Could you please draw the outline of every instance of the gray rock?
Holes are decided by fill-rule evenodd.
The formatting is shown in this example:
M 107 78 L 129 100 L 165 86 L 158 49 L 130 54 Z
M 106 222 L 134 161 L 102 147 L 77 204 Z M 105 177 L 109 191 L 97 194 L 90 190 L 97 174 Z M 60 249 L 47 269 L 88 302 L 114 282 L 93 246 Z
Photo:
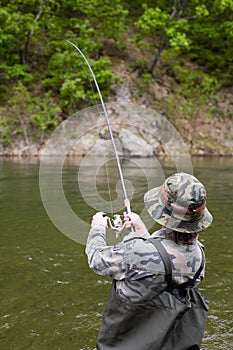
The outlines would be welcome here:
M 122 145 L 123 154 L 126 156 L 137 157 L 152 157 L 153 155 L 153 148 L 141 137 L 137 135 L 126 129 L 122 129 L 119 135 L 119 139 Z

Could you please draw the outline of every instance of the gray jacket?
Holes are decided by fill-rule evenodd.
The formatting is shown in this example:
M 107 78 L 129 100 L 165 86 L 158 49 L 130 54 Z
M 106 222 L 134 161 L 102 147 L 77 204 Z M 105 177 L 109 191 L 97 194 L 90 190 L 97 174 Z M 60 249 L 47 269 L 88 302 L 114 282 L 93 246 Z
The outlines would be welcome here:
M 156 294 L 161 291 L 166 289 L 167 286 L 164 280 L 165 271 L 163 263 L 159 254 L 153 244 L 146 238 L 155 237 L 160 237 L 169 255 L 172 262 L 172 271 L 175 283 L 179 284 L 193 278 L 196 272 L 200 268 L 202 257 L 196 240 L 193 244 L 179 245 L 173 241 L 166 238 L 165 230 L 161 230 L 157 231 L 151 235 L 145 236 L 140 240 L 138 235 L 134 233 L 130 233 L 119 243 L 113 246 L 106 246 L 106 228 L 102 225 L 98 225 L 91 229 L 87 240 L 86 251 L 90 268 L 98 274 L 110 277 L 116 281 L 116 292 L 119 296 L 132 302 L 137 302 L 149 295 L 152 290 Z M 203 268 L 201 279 L 203 278 L 204 272 Z M 197 284 L 201 281 L 198 279 Z

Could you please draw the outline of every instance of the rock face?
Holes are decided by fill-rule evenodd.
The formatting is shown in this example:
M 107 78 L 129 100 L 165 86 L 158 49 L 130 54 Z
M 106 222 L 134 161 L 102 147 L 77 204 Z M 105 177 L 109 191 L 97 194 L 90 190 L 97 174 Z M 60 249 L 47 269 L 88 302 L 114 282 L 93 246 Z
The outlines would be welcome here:
M 120 132 L 119 137 L 120 142 L 122 146 L 122 151 L 124 156 L 139 157 L 152 157 L 153 155 L 153 147 L 146 142 L 143 138 L 126 129 L 122 129 Z
M 191 151 L 192 154 L 199 155 L 233 155 L 233 141 L 232 136 L 233 128 L 233 124 L 231 119 L 224 121 L 219 116 L 211 119 L 203 118 L 198 118 L 191 120 L 187 118 L 183 118 L 180 122 L 182 126 L 180 133 L 177 130 L 165 117 L 155 111 L 145 107 L 144 105 L 137 105 L 129 102 L 130 97 L 127 91 L 119 91 L 120 96 L 126 94 L 126 99 L 120 102 L 106 103 L 106 107 L 118 154 L 124 157 L 150 157 L 167 155 L 171 157 L 175 157 L 186 154 Z M 73 116 L 65 120 L 51 135 L 44 146 L 35 144 L 29 145 L 25 145 L 22 141 L 8 149 L 0 146 L 0 154 L 4 156 L 39 156 L 43 155 L 48 156 L 84 156 L 88 155 L 96 157 L 106 155 L 114 157 L 114 152 L 107 125 L 101 106 L 94 106 L 78 112 Z
M 172 156 L 178 156 L 187 152 L 187 148 L 182 138 L 174 127 L 167 119 L 156 112 L 141 105 L 130 104 L 124 101 L 124 103 L 110 103 L 106 104 L 108 115 L 118 154 L 124 157 L 152 157 L 155 155 L 162 155 L 166 154 Z M 77 120 L 77 126 L 74 125 L 75 120 L 72 121 L 72 130 L 80 130 L 81 136 L 76 136 L 77 141 L 69 149 L 69 154 L 83 156 L 88 154 L 93 156 L 114 155 L 112 143 L 110 139 L 109 132 L 104 116 L 99 114 L 92 114 L 80 124 Z M 87 121 L 92 118 L 92 123 L 91 128 Z M 63 145 L 71 141 L 65 139 L 62 143 Z M 67 127 L 61 127 L 62 130 L 67 130 Z M 63 138 L 59 136 L 60 143 Z M 58 149 L 58 145 L 52 149 Z

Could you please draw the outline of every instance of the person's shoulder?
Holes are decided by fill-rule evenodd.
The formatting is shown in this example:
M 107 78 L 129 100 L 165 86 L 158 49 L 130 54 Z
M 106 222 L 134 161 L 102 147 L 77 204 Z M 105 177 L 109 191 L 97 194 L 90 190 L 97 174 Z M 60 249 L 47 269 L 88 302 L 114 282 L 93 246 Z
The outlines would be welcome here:
M 132 253 L 136 253 L 136 254 L 145 252 L 148 248 L 147 247 L 151 246 L 153 251 L 153 249 L 155 249 L 151 243 L 148 238 L 145 238 L 138 235 L 134 233 L 131 233 L 124 237 L 124 238 L 122 242 L 124 244 L 125 250 Z
M 191 244 L 178 244 L 174 241 L 169 239 L 164 238 L 166 239 L 162 239 L 162 243 L 167 251 L 170 253 L 172 252 L 174 256 L 178 255 L 191 256 L 201 256 L 201 251 L 199 243 L 195 242 Z

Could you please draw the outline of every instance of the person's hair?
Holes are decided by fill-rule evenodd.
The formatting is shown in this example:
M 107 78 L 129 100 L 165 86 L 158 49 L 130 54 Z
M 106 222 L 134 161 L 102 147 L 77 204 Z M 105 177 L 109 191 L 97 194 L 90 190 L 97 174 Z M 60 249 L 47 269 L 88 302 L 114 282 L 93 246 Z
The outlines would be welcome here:
M 197 238 L 198 237 L 198 233 L 194 232 L 190 233 L 186 233 L 175 231 L 167 231 L 166 234 L 166 238 L 172 240 L 177 244 L 179 245 L 180 243 L 181 245 L 188 244 L 193 244 Z

